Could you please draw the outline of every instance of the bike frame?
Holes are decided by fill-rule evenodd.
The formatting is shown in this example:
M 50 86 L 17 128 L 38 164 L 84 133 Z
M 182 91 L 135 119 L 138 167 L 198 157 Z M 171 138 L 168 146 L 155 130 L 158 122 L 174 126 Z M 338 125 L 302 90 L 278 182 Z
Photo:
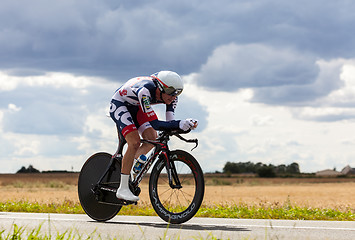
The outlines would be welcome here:
M 169 156 L 170 151 L 168 146 L 167 143 L 169 140 L 169 135 L 166 135 L 164 139 L 162 139 L 161 143 L 160 141 L 156 141 L 146 140 L 142 139 L 141 142 L 144 143 L 148 143 L 154 145 L 154 149 L 152 154 L 150 155 L 140 171 L 136 176 L 132 182 L 134 187 L 138 187 L 139 183 L 141 182 L 143 178 L 157 158 L 164 158 L 166 165 L 170 187 L 175 188 L 181 188 L 181 185 L 176 173 L 175 165 L 170 161 Z M 173 178 L 175 182 L 175 186 L 173 183 Z
M 143 179 L 143 178 L 157 158 L 163 158 L 165 163 L 166 168 L 170 187 L 174 189 L 178 189 L 182 188 L 178 175 L 176 172 L 175 164 L 169 158 L 170 151 L 168 146 L 168 142 L 170 139 L 170 135 L 176 136 L 182 140 L 186 142 L 192 142 L 196 144 L 196 145 L 193 149 L 197 147 L 198 143 L 198 139 L 186 139 L 181 136 L 177 133 L 170 133 L 162 132 L 158 137 L 156 141 L 141 139 L 141 143 L 148 143 L 154 145 L 153 153 L 147 159 L 141 170 L 132 181 L 132 184 L 135 190 Z M 103 187 L 107 184 L 102 184 L 102 182 L 106 175 L 112 173 L 111 169 L 114 168 L 115 161 L 121 161 L 123 157 L 123 150 L 124 146 L 127 142 L 121 133 L 119 133 L 119 141 L 118 148 L 116 152 L 112 157 L 110 162 L 106 170 L 97 183 L 93 190 Z M 110 189 L 105 188 L 102 190 L 116 191 L 116 189 Z

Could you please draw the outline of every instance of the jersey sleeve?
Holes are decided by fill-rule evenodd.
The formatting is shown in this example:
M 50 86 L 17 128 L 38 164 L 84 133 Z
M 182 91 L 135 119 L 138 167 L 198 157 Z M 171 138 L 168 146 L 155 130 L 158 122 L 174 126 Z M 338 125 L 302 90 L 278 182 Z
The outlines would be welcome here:
M 180 121 L 178 120 L 179 121 L 174 120 L 170 121 L 161 121 L 157 119 L 154 120 L 150 122 L 151 125 L 154 129 L 162 131 L 163 130 L 177 130 L 179 129 L 179 125 Z
M 142 87 L 137 90 L 137 95 L 143 114 L 145 114 L 146 118 L 150 123 L 153 128 L 157 130 L 175 130 L 179 129 L 179 125 L 180 121 L 178 121 L 171 119 L 167 119 L 167 121 L 162 121 L 158 120 L 158 118 L 151 105 L 151 102 L 152 98 L 150 93 L 148 89 L 144 87 Z M 176 98 L 172 103 L 166 106 L 166 111 L 167 115 L 173 115 L 176 107 L 177 102 Z M 170 118 L 172 117 L 170 116 L 166 116 Z
M 175 119 L 175 110 L 177 106 L 178 101 L 178 97 L 176 97 L 174 101 L 171 104 L 167 105 L 166 106 L 166 121 L 171 121 Z
M 151 105 L 151 96 L 149 90 L 143 87 L 137 91 L 138 100 L 143 113 L 145 114 L 149 122 L 154 121 L 152 120 L 157 120 L 158 118 Z

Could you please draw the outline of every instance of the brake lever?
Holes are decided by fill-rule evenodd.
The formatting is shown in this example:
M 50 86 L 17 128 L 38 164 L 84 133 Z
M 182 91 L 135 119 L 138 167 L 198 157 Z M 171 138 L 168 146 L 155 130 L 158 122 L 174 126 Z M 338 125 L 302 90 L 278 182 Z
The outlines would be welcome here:
M 197 149 L 198 143 L 198 139 L 193 139 L 195 140 L 194 143 L 196 144 L 191 150 L 191 151 L 195 149 L 196 147 Z
M 198 139 L 186 139 L 179 134 L 178 134 L 173 135 L 179 138 L 179 139 L 189 143 L 193 143 L 197 144 L 191 149 L 191 151 L 195 149 L 196 147 L 197 149 L 198 143 Z

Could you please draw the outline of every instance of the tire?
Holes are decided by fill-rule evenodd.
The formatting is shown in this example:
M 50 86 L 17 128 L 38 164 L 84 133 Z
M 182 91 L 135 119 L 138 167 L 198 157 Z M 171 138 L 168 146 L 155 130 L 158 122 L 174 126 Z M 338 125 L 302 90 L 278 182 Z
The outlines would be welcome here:
M 112 219 L 120 210 L 122 206 L 115 205 L 111 205 L 98 202 L 95 195 L 92 191 L 93 186 L 97 183 L 107 168 L 110 163 L 112 155 L 105 153 L 101 152 L 93 155 L 85 162 L 83 166 L 79 175 L 78 184 L 78 194 L 81 205 L 86 214 L 93 219 L 97 221 L 106 221 Z M 115 165 L 114 170 L 110 176 L 110 180 L 106 175 L 102 182 L 115 182 L 115 184 L 111 184 L 118 187 L 120 180 L 120 171 L 121 167 L 119 162 L 115 160 Z
M 164 221 L 175 224 L 183 223 L 191 219 L 197 212 L 200 207 L 203 200 L 205 187 L 203 173 L 200 166 L 195 158 L 190 154 L 181 150 L 178 150 L 170 152 L 170 159 L 175 165 L 176 171 L 181 184 L 182 188 L 178 189 L 174 189 L 169 186 L 169 183 L 164 160 L 159 160 L 154 166 L 152 170 L 149 182 L 149 192 L 151 204 L 156 212 Z

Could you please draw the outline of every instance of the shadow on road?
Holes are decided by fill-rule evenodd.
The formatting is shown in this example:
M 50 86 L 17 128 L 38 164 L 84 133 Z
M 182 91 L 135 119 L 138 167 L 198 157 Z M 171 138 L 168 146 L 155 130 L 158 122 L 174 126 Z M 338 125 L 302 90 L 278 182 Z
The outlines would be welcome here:
M 176 229 L 193 230 L 197 230 L 204 231 L 202 230 L 213 231 L 219 231 L 217 230 L 224 231 L 229 231 L 233 232 L 238 231 L 251 231 L 250 229 L 244 228 L 228 226 L 208 225 L 187 224 L 176 224 L 156 223 L 146 223 L 138 222 L 140 223 L 124 222 L 105 222 L 105 224 L 111 224 L 130 225 L 134 225 L 150 227 L 156 228 L 169 229 Z

